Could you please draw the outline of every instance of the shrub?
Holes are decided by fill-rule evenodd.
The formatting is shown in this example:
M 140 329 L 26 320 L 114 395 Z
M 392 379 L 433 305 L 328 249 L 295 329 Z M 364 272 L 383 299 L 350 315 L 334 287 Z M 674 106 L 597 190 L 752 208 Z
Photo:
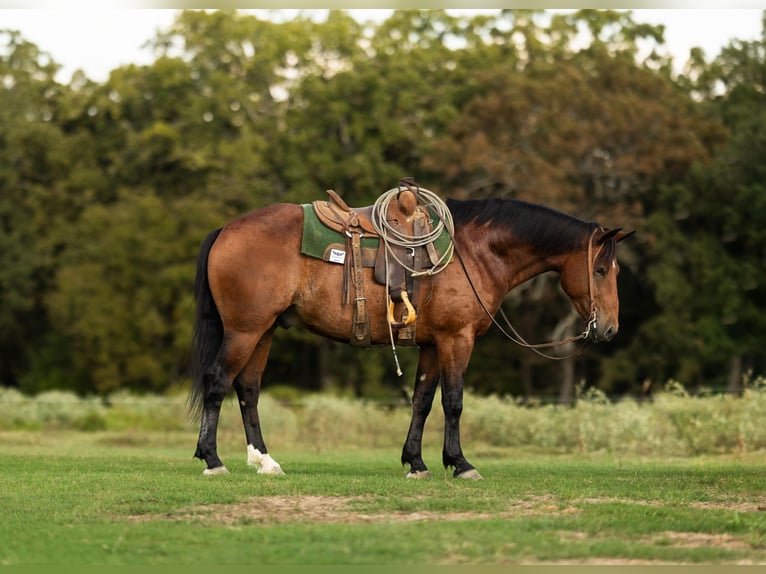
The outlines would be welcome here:
M 670 381 L 665 391 L 656 395 L 653 401 L 639 402 L 628 399 L 612 403 L 598 390 L 579 391 L 575 405 L 525 405 L 511 398 L 495 396 L 483 397 L 466 392 L 461 423 L 464 444 L 478 443 L 500 447 L 524 447 L 552 453 L 607 452 L 618 454 L 689 456 L 766 449 L 766 380 L 749 381 L 742 396 L 704 394 L 692 397 L 678 382 Z M 279 447 L 293 444 L 319 451 L 341 447 L 400 447 L 404 440 L 411 412 L 408 407 L 395 407 L 390 404 L 321 394 L 303 395 L 286 402 L 280 393 L 277 398 L 264 391 L 261 396 L 259 410 L 267 444 Z M 82 398 L 68 392 L 50 391 L 32 397 L 13 389 L 0 387 L 0 430 L 62 430 L 93 431 L 108 430 L 185 431 L 196 432 L 199 422 L 188 418 L 186 396 L 180 394 L 140 396 L 120 391 L 104 399 L 91 397 Z M 220 432 L 243 434 L 242 424 L 236 397 L 224 403 L 220 419 Z M 443 420 L 438 394 L 426 427 L 424 444 L 441 444 Z

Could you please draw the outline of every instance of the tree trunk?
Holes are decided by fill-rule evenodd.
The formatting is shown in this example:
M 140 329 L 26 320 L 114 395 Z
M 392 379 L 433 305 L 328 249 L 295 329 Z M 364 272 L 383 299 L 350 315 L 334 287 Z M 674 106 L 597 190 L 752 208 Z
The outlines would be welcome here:
M 561 378 L 559 394 L 559 402 L 563 404 L 571 404 L 574 398 L 576 357 L 572 357 L 560 361 L 561 367 Z M 562 340 L 570 337 L 574 335 L 574 329 L 579 316 L 573 311 L 558 323 L 553 335 L 554 340 Z M 559 347 L 559 353 L 563 355 L 567 355 L 572 353 L 576 350 L 573 342 Z
M 737 355 L 732 357 L 729 363 L 729 370 L 727 392 L 733 394 L 738 394 L 742 392 L 743 361 L 741 355 Z
M 563 404 L 572 404 L 574 397 L 575 375 L 575 365 L 576 359 L 573 357 L 561 361 L 561 383 L 559 397 L 559 402 Z M 564 347 L 564 348 L 571 347 L 571 344 Z
M 526 400 L 529 401 L 532 399 L 533 391 L 533 383 L 532 376 L 533 370 L 531 361 L 523 358 L 521 361 L 520 372 L 520 376 L 524 387 Z
M 332 344 L 328 339 L 320 338 L 318 342 L 318 349 L 319 385 L 320 391 L 325 392 L 337 386 L 337 378 L 333 372 L 332 363 L 333 351 Z

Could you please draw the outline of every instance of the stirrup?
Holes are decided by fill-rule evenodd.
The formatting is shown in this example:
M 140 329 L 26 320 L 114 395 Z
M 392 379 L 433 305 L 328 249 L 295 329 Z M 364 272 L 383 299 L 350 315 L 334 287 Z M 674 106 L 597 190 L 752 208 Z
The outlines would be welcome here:
M 395 303 L 389 299 L 388 318 L 389 324 L 401 327 L 410 325 L 416 321 L 417 315 L 415 310 L 409 299 L 408 295 L 406 291 L 401 291 L 401 298 L 407 310 L 407 316 L 403 323 L 396 320 L 394 316 Z
M 404 303 L 408 313 L 404 323 L 405 326 L 409 325 L 415 322 L 417 314 L 414 308 L 409 299 L 409 297 L 406 291 L 402 291 L 401 296 L 403 303 Z

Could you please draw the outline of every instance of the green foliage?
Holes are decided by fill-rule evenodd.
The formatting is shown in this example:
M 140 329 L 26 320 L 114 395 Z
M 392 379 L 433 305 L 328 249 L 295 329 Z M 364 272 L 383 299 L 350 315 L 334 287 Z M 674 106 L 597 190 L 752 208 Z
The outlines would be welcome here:
M 79 227 L 80 234 L 62 259 L 57 276 L 57 289 L 49 297 L 52 321 L 72 342 L 74 368 L 88 371 L 92 388 L 103 393 L 127 386 L 135 389 L 160 390 L 184 374 L 183 358 L 188 344 L 192 315 L 191 293 L 196 260 L 188 255 L 197 249 L 197 228 L 214 225 L 208 211 L 210 203 L 184 199 L 174 202 L 171 207 L 151 193 L 142 196 L 126 194 L 108 208 L 96 204 L 84 212 Z M 145 353 L 148 348 L 163 352 Z
M 368 204 L 406 174 L 445 196 L 511 196 L 541 202 L 608 226 L 640 230 L 623 248 L 623 325 L 619 337 L 562 368 L 535 359 L 491 335 L 479 343 L 467 384 L 478 392 L 553 396 L 572 388 L 574 373 L 610 392 L 635 394 L 645 380 L 660 381 L 674 377 L 688 385 L 727 385 L 735 391 L 743 371 L 764 372 L 763 267 L 765 231 L 763 71 L 766 60 L 763 41 L 733 41 L 712 62 L 695 50 L 683 76 L 673 77 L 671 62 L 651 49 L 663 46 L 663 28 L 637 22 L 630 11 L 582 10 L 553 15 L 540 10 L 501 10 L 493 14 L 457 17 L 444 10 L 398 10 L 382 23 L 358 23 L 343 10 L 333 10 L 319 23 L 301 15 L 284 23 L 226 10 L 181 12 L 174 24 L 151 40 L 158 58 L 148 66 L 121 66 L 102 84 L 77 75 L 69 86 L 56 83 L 54 60 L 14 32 L 0 31 L 0 122 L 0 383 L 34 393 L 57 389 L 108 395 L 120 390 L 164 392 L 186 376 L 193 310 L 191 292 L 197 249 L 207 232 L 242 212 L 280 201 L 308 202 L 333 187 L 351 204 Z M 294 330 L 277 335 L 265 383 L 398 400 L 388 353 L 363 354 Z M 525 334 L 536 340 L 570 327 L 569 305 L 545 278 L 521 288 L 507 301 Z M 402 351 L 406 375 L 415 370 L 415 357 Z
M 55 119 L 64 90 L 53 79 L 57 66 L 33 45 L 21 39 L 17 33 L 0 31 L 0 76 L 3 80 L 3 89 L 0 93 L 0 123 L 3 127 L 0 136 L 0 383 L 12 382 L 22 376 L 32 357 L 36 343 L 46 336 L 47 326 L 42 299 L 51 285 L 50 276 L 61 239 L 55 232 L 62 218 L 72 214 L 68 208 L 72 201 L 67 195 L 67 183 L 75 155 L 69 147 L 69 143 Z
M 731 139 L 712 161 L 691 170 L 685 182 L 661 188 L 653 211 L 647 219 L 647 229 L 654 237 L 646 275 L 654 289 L 654 297 L 662 312 L 641 326 L 640 343 L 627 351 L 641 363 L 639 348 L 648 345 L 651 349 L 663 343 L 674 352 L 666 354 L 663 368 L 650 374 L 651 378 L 675 377 L 689 384 L 713 384 L 737 388 L 740 374 L 733 372 L 727 375 L 725 365 L 734 358 L 745 362 L 748 368 L 761 372 L 766 361 L 762 343 L 766 328 L 761 311 L 766 300 L 766 275 L 763 268 L 766 220 L 766 191 L 762 159 L 766 153 L 764 100 L 761 96 L 761 106 L 751 108 L 749 116 L 735 125 Z

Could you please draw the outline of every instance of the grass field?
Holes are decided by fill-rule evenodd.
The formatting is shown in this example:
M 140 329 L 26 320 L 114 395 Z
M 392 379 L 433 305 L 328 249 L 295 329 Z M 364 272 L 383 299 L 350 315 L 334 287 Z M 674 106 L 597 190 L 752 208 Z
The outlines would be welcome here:
M 279 477 L 257 475 L 246 463 L 240 429 L 224 429 L 218 445 L 231 475 L 203 477 L 201 462 L 191 458 L 197 433 L 190 427 L 177 430 L 0 430 L 0 510 L 0 565 L 378 565 L 490 565 L 539 563 L 652 564 L 667 563 L 766 564 L 766 456 L 762 451 L 698 456 L 670 457 L 630 455 L 622 457 L 610 452 L 553 454 L 468 441 L 465 452 L 485 477 L 482 481 L 458 481 L 441 469 L 439 441 L 428 440 L 425 456 L 435 476 L 429 480 L 407 481 L 398 462 L 399 448 L 391 445 L 322 449 L 274 438 L 272 451 L 288 475 Z M 407 427 L 402 427 L 394 442 L 402 440 Z

